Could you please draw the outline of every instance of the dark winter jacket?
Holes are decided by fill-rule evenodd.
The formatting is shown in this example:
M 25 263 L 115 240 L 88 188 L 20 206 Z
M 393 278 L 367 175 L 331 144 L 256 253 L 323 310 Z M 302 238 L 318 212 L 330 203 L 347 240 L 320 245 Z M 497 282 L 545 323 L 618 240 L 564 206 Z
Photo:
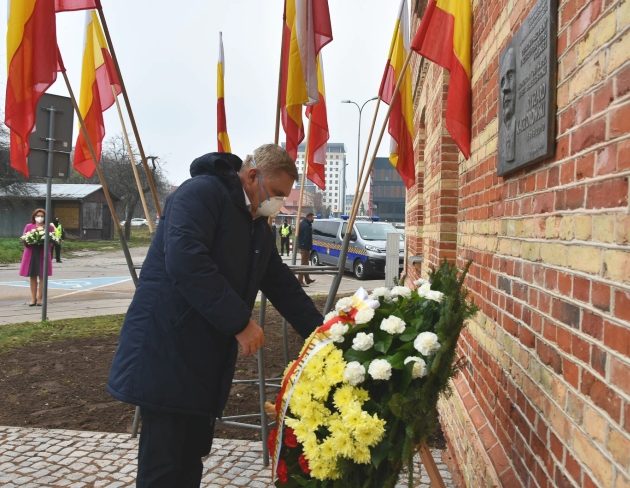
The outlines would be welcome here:
M 322 317 L 277 253 L 269 227 L 265 218 L 253 220 L 245 202 L 243 189 L 237 173 L 242 163 L 238 157 L 224 153 L 211 153 L 196 159 L 191 166 L 191 178 L 185 182 L 167 199 L 162 219 L 143 265 L 138 286 L 121 331 L 120 341 L 113 360 L 107 389 L 116 399 L 133 404 L 165 411 L 195 414 L 221 414 L 229 393 L 238 351 L 235 335 L 246 328 L 259 288 L 304 338 L 322 321 Z
M 308 219 L 304 218 L 300 224 L 298 236 L 298 245 L 299 249 L 312 250 L 313 243 L 312 242 L 312 223 Z

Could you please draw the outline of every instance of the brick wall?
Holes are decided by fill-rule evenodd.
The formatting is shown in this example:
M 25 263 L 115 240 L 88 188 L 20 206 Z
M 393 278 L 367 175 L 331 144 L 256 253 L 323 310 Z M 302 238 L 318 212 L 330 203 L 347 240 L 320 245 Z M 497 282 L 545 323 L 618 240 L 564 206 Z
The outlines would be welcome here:
M 471 159 L 458 158 L 443 124 L 447 75 L 430 63 L 422 74 L 416 64 L 415 91 L 419 183 L 408 192 L 407 239 L 410 254 L 424 254 L 423 274 L 440 259 L 474 260 L 467 283 L 480 312 L 468 325 L 459 342 L 460 352 L 469 362 L 454 384 L 454 395 L 439 402 L 444 429 L 459 468 L 468 486 L 571 486 L 630 487 L 630 216 L 628 202 L 630 163 L 630 0 L 558 0 L 557 147 L 555 157 L 503 178 L 496 176 L 499 54 L 535 3 L 531 0 L 473 0 L 473 135 Z M 408 269 L 409 279 L 414 279 L 418 272 Z

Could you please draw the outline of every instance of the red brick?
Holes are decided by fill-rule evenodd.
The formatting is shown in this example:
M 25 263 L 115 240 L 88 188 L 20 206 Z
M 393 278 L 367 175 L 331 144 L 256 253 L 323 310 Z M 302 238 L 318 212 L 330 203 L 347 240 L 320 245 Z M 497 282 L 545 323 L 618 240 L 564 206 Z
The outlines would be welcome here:
M 568 478 L 560 469 L 557 465 L 554 473 L 554 481 L 555 487 L 560 488 L 573 488 L 574 486 L 572 482 Z
M 564 451 L 564 447 L 562 443 L 558 437 L 551 431 L 549 435 L 550 439 L 550 443 L 551 451 L 557 460 L 562 461 Z
M 630 321 L 630 293 L 622 290 L 615 290 L 615 299 L 614 312 L 616 317 L 623 320 Z
M 610 286 L 603 283 L 593 281 L 591 285 L 591 298 L 593 306 L 594 306 L 604 311 L 610 310 L 610 301 L 611 293 Z
M 613 349 L 627 356 L 630 356 L 630 328 L 619 326 L 608 321 L 604 321 L 604 344 Z
M 607 108 L 612 102 L 615 99 L 613 87 L 613 80 L 607 80 L 603 85 L 596 89 L 593 95 L 593 114 L 597 114 L 601 112 Z
M 627 135 L 630 131 L 630 103 L 626 103 L 626 104 L 614 110 L 609 116 L 609 138 L 612 138 Z
M 560 184 L 565 185 L 571 183 L 575 180 L 575 165 L 574 161 L 569 161 L 561 165 L 560 170 Z
M 518 335 L 520 342 L 524 345 L 529 348 L 533 348 L 535 344 L 535 336 L 531 330 L 527 327 L 519 325 L 519 331 Z
M 572 280 L 572 276 L 566 273 L 560 272 L 558 275 L 558 291 L 562 294 L 566 296 L 571 296 Z
M 604 117 L 600 117 L 600 118 L 584 124 L 571 134 L 571 154 L 574 154 L 600 142 L 604 141 L 606 137 L 606 122 Z
M 607 208 L 627 206 L 628 202 L 628 181 L 626 177 L 620 178 L 613 178 L 591 184 L 587 189 L 586 204 L 586 208 Z
M 585 370 L 582 370 L 582 374 L 581 391 L 592 399 L 595 404 L 607 412 L 615 422 L 619 422 L 621 417 L 621 399 L 616 393 L 603 382 Z
M 618 143 L 618 148 L 617 167 L 618 171 L 622 171 L 630 168 L 630 140 L 625 140 Z
M 616 169 L 617 163 L 617 149 L 616 145 L 612 144 L 598 151 L 595 164 L 595 175 L 604 175 L 614 173 Z
M 583 278 L 579 276 L 573 276 L 573 297 L 583 302 L 589 302 L 590 298 L 590 280 Z
M 591 345 L 591 365 L 594 370 L 599 373 L 602 377 L 606 377 L 606 369 L 607 353 L 597 345 Z
M 577 389 L 579 381 L 580 370 L 578 366 L 568 358 L 563 358 L 562 362 L 563 376 L 573 387 Z
M 630 65 L 626 65 L 625 67 L 620 70 L 614 78 L 615 82 L 615 97 L 619 98 L 630 92 Z
M 610 360 L 610 378 L 612 383 L 621 389 L 627 394 L 630 394 L 630 366 L 627 362 L 623 362 L 611 355 Z
M 585 190 L 584 186 L 576 186 L 557 192 L 555 208 L 557 210 L 568 210 L 580 208 L 584 207 L 584 200 Z
M 566 469 L 574 480 L 580 485 L 581 475 L 582 471 L 580 466 L 573 456 L 566 450 L 565 456 L 566 454 L 565 467 Z
M 574 335 L 572 338 L 572 354 L 577 358 L 588 364 L 590 363 L 590 344 L 582 339 Z
M 630 402 L 624 404 L 624 423 L 623 427 L 626 432 L 630 432 Z
M 568 330 L 563 327 L 557 327 L 556 334 L 556 342 L 561 349 L 569 354 L 571 351 L 571 339 L 572 335 L 569 330 Z
M 583 332 L 587 334 L 596 339 L 601 340 L 603 337 L 603 320 L 601 316 L 594 313 L 588 310 L 584 310 L 583 313 L 581 327 Z
M 563 323 L 574 328 L 578 328 L 580 319 L 580 308 L 570 303 L 557 299 L 553 300 L 552 316 Z
M 594 173 L 595 153 L 591 151 L 587 154 L 579 157 L 576 160 L 576 180 L 578 181 L 583 179 L 592 177 Z

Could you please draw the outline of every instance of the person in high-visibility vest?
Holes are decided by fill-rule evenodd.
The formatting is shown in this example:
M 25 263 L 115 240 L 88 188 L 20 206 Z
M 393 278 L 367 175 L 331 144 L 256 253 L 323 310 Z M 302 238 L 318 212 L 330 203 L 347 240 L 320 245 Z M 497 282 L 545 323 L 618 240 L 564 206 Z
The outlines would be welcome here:
M 281 244 L 280 255 L 283 256 L 286 247 L 286 253 L 289 257 L 289 252 L 290 238 L 292 234 L 292 227 L 289 225 L 287 220 L 285 219 L 280 229 Z
M 65 230 L 62 225 L 58 218 L 53 219 L 53 224 L 55 227 L 55 235 L 58 239 L 54 243 L 54 250 L 56 262 L 61 263 L 61 242 L 65 237 Z

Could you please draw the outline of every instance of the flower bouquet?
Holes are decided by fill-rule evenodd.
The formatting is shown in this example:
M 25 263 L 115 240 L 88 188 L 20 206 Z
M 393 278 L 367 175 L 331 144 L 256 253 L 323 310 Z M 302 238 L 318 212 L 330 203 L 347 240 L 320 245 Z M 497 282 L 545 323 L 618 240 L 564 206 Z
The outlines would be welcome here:
M 320 327 L 308 338 L 298 358 L 287 367 L 276 403 L 277 427 L 271 431 L 268 441 L 273 460 L 272 477 L 277 487 L 292 487 L 394 488 L 404 464 L 410 468 L 415 448 L 433 434 L 438 425 L 436 405 L 440 394 L 447 391 L 449 379 L 456 373 L 455 348 L 464 320 L 477 310 L 466 298 L 467 292 L 462 285 L 468 266 L 459 277 L 454 265 L 445 263 L 430 273 L 430 282 L 420 280 L 415 290 L 402 286 L 375 289 L 370 295 L 361 288 L 352 297 L 342 298 Z M 408 468 L 409 476 L 413 476 L 413 470 Z
M 30 246 L 43 245 L 45 238 L 45 231 L 42 229 L 33 229 L 20 237 L 20 240 L 25 244 Z M 53 232 L 49 232 L 49 242 L 54 243 L 59 242 L 59 237 Z

